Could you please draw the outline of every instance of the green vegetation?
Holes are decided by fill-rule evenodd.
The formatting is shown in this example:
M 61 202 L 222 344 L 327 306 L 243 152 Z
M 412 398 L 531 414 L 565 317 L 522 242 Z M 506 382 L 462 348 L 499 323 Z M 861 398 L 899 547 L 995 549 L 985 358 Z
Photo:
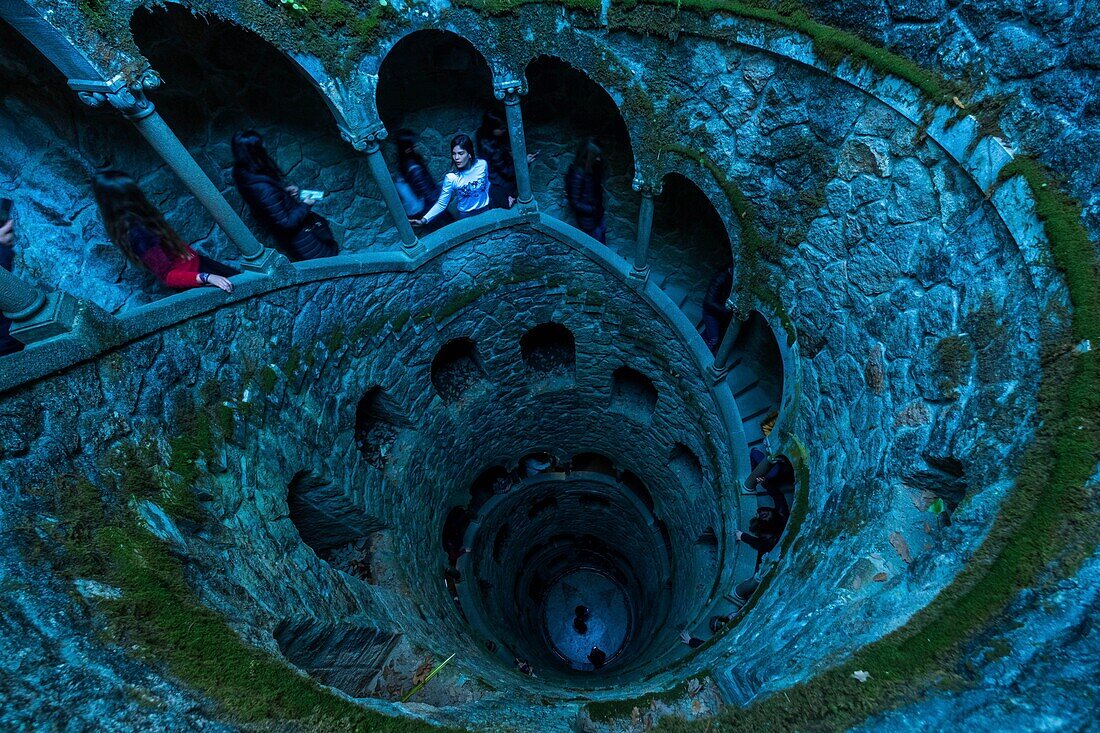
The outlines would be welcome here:
M 939 369 L 943 377 L 940 388 L 945 395 L 952 393 L 965 382 L 973 359 L 973 352 L 967 339 L 958 335 L 952 335 L 943 338 L 936 344 L 936 356 Z
M 688 683 L 685 681 L 679 685 L 666 691 L 652 693 L 631 699 L 590 702 L 584 707 L 591 719 L 596 722 L 605 722 L 619 718 L 629 718 L 635 706 L 643 713 L 647 711 L 654 702 L 673 703 L 688 694 Z
M 204 519 L 193 488 L 201 478 L 196 460 L 212 455 L 220 440 L 211 418 L 218 392 L 203 386 L 206 403 L 178 408 L 174 421 L 180 430 L 169 440 L 169 460 L 162 461 L 154 443 L 125 444 L 104 464 L 114 489 L 106 492 L 84 476 L 62 475 L 51 493 L 56 521 L 48 526 L 48 541 L 31 532 L 20 533 L 26 541 L 38 544 L 31 550 L 50 559 L 61 575 L 94 580 L 120 590 L 118 598 L 101 598 L 95 602 L 107 616 L 113 639 L 151 664 L 165 667 L 169 673 L 216 704 L 220 712 L 236 723 L 287 726 L 306 731 L 441 731 L 420 721 L 391 718 L 366 710 L 334 694 L 289 667 L 278 657 L 245 643 L 216 612 L 203 605 L 188 586 L 183 565 L 167 546 L 146 530 L 132 503 L 136 499 L 147 499 L 160 505 L 173 519 L 200 522 Z
M 467 8 L 489 16 L 497 16 L 514 14 L 521 6 L 545 4 L 547 0 L 455 0 L 454 5 L 458 7 Z M 554 3 L 570 10 L 574 10 L 592 15 L 599 15 L 601 8 L 600 0 L 558 0 Z
M 1064 343 L 1048 348 L 1039 399 L 1041 423 L 1034 442 L 1023 459 L 1014 490 L 1007 497 L 986 540 L 954 581 L 902 628 L 856 652 L 849 661 L 742 710 L 728 710 L 719 717 L 722 730 L 835 730 L 851 727 L 871 715 L 916 699 L 924 689 L 937 685 L 966 683 L 954 670 L 963 666 L 966 643 L 997 620 L 1005 607 L 1021 590 L 1043 583 L 1044 578 L 1071 575 L 1094 550 L 1099 521 L 1088 505 L 1088 493 L 1082 490 L 1100 458 L 1100 360 L 1095 349 L 1077 354 Z M 1019 158 L 1002 171 L 1002 179 L 1020 174 L 1032 189 L 1057 268 L 1065 275 L 1074 309 L 1072 327 L 1074 341 L 1100 338 L 1100 281 L 1095 250 L 1082 224 L 1078 204 L 1052 185 L 1037 163 Z M 666 719 L 660 729 L 670 731 L 701 730 L 709 724 Z M 854 670 L 867 670 L 872 678 L 862 685 L 851 677 Z

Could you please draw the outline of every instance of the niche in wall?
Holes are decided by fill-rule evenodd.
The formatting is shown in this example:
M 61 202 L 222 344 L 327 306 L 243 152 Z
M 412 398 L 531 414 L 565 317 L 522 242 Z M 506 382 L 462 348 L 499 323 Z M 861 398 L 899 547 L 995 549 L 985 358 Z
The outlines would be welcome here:
M 369 389 L 357 404 L 355 423 L 355 438 L 357 447 L 366 462 L 378 469 L 383 469 L 401 430 L 411 425 L 395 402 L 378 385 Z
M 550 377 L 555 376 L 572 377 L 575 371 L 576 352 L 574 336 L 570 330 L 560 324 L 550 322 L 536 326 L 523 335 L 520 342 L 522 359 L 527 368 L 536 375 Z
M 674 447 L 669 459 L 669 467 L 678 480 L 685 489 L 694 492 L 701 491 L 706 481 L 700 461 L 692 451 L 684 445 L 677 443 Z
M 301 538 L 320 558 L 337 569 L 372 583 L 378 580 L 375 576 L 374 560 L 380 545 L 385 544 L 388 533 L 384 524 L 358 506 L 336 485 L 308 470 L 296 472 L 289 483 L 287 499 L 289 515 Z
M 313 618 L 285 619 L 274 629 L 274 637 L 284 657 L 292 664 L 302 669 L 319 682 L 339 689 L 353 697 L 365 697 L 378 691 L 379 678 L 400 639 L 400 635 L 370 627 L 341 623 L 323 622 Z
M 612 394 L 610 407 L 611 411 L 625 416 L 637 422 L 649 424 L 652 420 L 658 397 L 658 393 L 652 381 L 643 374 L 629 367 L 624 366 L 615 370 L 613 375 Z
M 487 377 L 478 354 L 475 342 L 469 338 L 461 337 L 447 342 L 439 351 L 433 360 L 431 367 L 431 381 L 436 391 L 444 402 L 452 403 L 459 401 L 471 390 L 487 381 Z

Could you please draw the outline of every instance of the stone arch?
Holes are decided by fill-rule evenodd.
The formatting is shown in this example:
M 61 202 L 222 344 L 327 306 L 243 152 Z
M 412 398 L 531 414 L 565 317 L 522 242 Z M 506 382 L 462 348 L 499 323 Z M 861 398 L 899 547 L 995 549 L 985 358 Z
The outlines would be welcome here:
M 662 190 L 655 203 L 653 242 L 650 248 L 649 262 L 660 285 L 697 326 L 701 322 L 703 301 L 710 281 L 717 274 L 728 268 L 732 257 L 732 248 L 724 221 L 710 198 L 695 181 L 682 173 L 673 171 L 665 174 L 662 179 Z
M 423 137 L 423 147 L 433 172 L 440 173 L 450 167 L 447 142 L 457 131 L 473 136 L 480 120 L 480 110 L 494 104 L 491 68 L 481 51 L 460 34 L 444 29 L 420 29 L 404 35 L 391 46 L 379 62 L 374 100 L 379 120 L 390 133 L 401 127 L 408 127 Z
M 573 221 L 573 216 L 565 202 L 564 183 L 566 172 L 582 143 L 590 137 L 604 150 L 607 171 L 605 183 L 605 207 L 609 215 L 628 215 L 611 228 L 612 233 L 629 240 L 636 194 L 631 190 L 636 168 L 635 152 L 628 127 L 614 98 L 584 70 L 557 55 L 538 54 L 525 66 L 524 75 L 528 90 L 522 101 L 528 151 L 539 151 L 540 156 L 531 167 L 532 184 L 541 209 L 565 221 Z
M 387 462 L 400 431 L 410 426 L 410 422 L 398 404 L 380 386 L 374 386 L 367 390 L 357 404 L 355 416 L 355 435 L 356 445 L 364 459 L 375 468 L 382 469 Z
M 378 519 L 369 515 L 348 496 L 343 489 L 324 477 L 304 468 L 294 474 L 287 486 L 287 503 L 289 516 L 303 542 L 307 545 L 323 560 L 327 562 L 332 553 L 344 547 L 363 542 L 371 535 L 386 529 L 385 524 Z
M 765 438 L 765 429 L 770 432 L 769 422 L 773 428 L 785 406 L 783 402 L 785 374 L 785 361 L 780 341 L 767 318 L 759 311 L 753 310 L 741 324 L 732 353 L 730 370 L 726 377 L 726 381 L 735 399 L 749 446 L 754 447 L 763 443 Z
M 446 402 L 455 402 L 461 400 L 466 391 L 487 379 L 475 341 L 465 337 L 459 337 L 447 342 L 437 353 L 431 364 L 431 381 L 438 395 Z
M 276 239 L 256 220 L 241 199 L 232 180 L 231 136 L 238 130 L 252 128 L 260 132 L 271 155 L 292 184 L 328 192 L 318 210 L 329 219 L 343 251 L 364 248 L 392 230 L 379 191 L 367 169 L 367 162 L 341 137 L 348 124 L 318 82 L 298 61 L 246 26 L 218 14 L 197 15 L 179 2 L 136 10 L 129 20 L 135 41 L 166 82 L 153 96 L 161 115 L 260 239 L 274 245 Z
M 644 424 L 650 424 L 658 399 L 658 391 L 650 378 L 633 368 L 622 366 L 615 370 L 612 376 L 612 390 L 610 410 Z
M 576 348 L 574 334 L 563 325 L 553 322 L 548 322 L 537 325 L 525 333 L 520 340 L 521 356 L 525 366 L 535 374 L 543 376 L 551 376 L 557 374 L 571 375 L 575 372 L 576 358 Z
M 158 12 L 178 11 L 208 21 L 212 19 L 230 26 L 269 47 L 286 61 L 295 71 L 297 75 L 317 92 L 339 129 L 349 129 L 348 118 L 325 89 L 333 86 L 333 81 L 319 64 L 303 63 L 303 60 L 281 48 L 246 23 L 225 13 L 205 9 L 198 11 L 189 5 L 177 0 L 165 0 L 155 6 L 140 4 L 135 6 L 130 16 L 128 28 L 131 32 L 135 46 L 140 48 L 137 37 L 133 32 L 134 19 L 142 13 L 151 14 Z

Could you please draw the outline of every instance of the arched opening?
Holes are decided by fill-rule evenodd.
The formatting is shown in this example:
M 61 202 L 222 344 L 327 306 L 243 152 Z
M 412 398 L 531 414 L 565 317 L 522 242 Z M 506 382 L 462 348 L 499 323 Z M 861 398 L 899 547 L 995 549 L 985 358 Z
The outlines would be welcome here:
M 441 532 L 441 544 L 450 564 L 455 565 L 458 559 L 465 551 L 465 536 L 473 518 L 472 514 L 467 508 L 459 506 L 452 508 L 445 519 Z
M 474 137 L 484 112 L 499 105 L 493 95 L 492 73 L 482 54 L 464 37 L 448 31 L 427 29 L 413 32 L 399 40 L 384 57 L 379 67 L 376 100 L 379 117 L 391 136 L 399 129 L 408 129 L 420 138 L 417 151 L 424 157 L 431 179 L 439 182 L 452 167 L 450 141 L 458 132 Z M 384 150 L 391 163 L 391 170 L 396 170 L 394 145 L 383 145 Z
M 613 412 L 623 415 L 637 422 L 649 424 L 652 420 L 658 397 L 658 393 L 652 381 L 643 374 L 629 367 L 624 366 L 615 370 L 613 377 L 611 403 L 609 409 Z
M 286 660 L 303 670 L 320 683 L 334 687 L 354 697 L 365 697 L 378 694 L 382 672 L 401 639 L 401 635 L 371 627 L 344 623 L 325 622 L 311 617 L 282 620 L 272 634 Z
M 468 505 L 469 510 L 476 514 L 492 496 L 498 493 L 504 493 L 512 488 L 512 477 L 506 467 L 498 465 L 483 471 L 472 483 L 470 487 L 470 501 Z
M 431 365 L 431 380 L 439 396 L 446 402 L 455 402 L 461 400 L 468 391 L 483 384 L 487 378 L 478 355 L 475 342 L 468 338 L 461 337 L 447 342 L 438 352 Z
M 357 447 L 365 460 L 375 468 L 383 469 L 397 440 L 399 432 L 410 424 L 396 403 L 379 387 L 375 386 L 369 389 L 357 404 L 355 423 L 355 438 Z
M 213 15 L 197 15 L 179 4 L 135 10 L 130 25 L 139 48 L 165 80 L 164 86 L 153 94 L 159 112 L 260 240 L 275 245 L 275 234 L 253 216 L 236 190 L 231 173 L 233 161 L 230 144 L 235 131 L 253 128 L 263 136 L 266 148 L 285 176 L 285 182 L 303 189 L 324 191 L 325 196 L 312 209 L 330 221 L 341 251 L 358 251 L 375 242 L 392 240 L 392 236 L 380 237 L 393 227 L 364 158 L 340 137 L 335 120 L 322 95 L 295 63 L 257 34 Z
M 705 477 L 699 459 L 689 448 L 681 444 L 676 443 L 669 459 L 669 467 L 676 476 L 685 492 L 692 493 L 701 491 L 704 487 Z
M 338 569 L 368 581 L 372 581 L 371 559 L 377 548 L 378 535 L 386 529 L 385 525 L 351 500 L 340 487 L 307 469 L 296 472 L 288 485 L 287 503 L 291 520 L 303 541 L 323 560 Z
M 662 192 L 655 202 L 652 243 L 649 252 L 649 263 L 656 281 L 675 303 L 680 306 L 694 325 L 702 322 L 704 298 L 712 281 L 729 268 L 732 255 L 728 233 L 720 216 L 708 197 L 693 181 L 678 173 L 669 173 L 664 177 Z
M 776 423 L 781 406 L 783 390 L 783 361 L 777 338 L 766 318 L 757 311 L 752 311 L 740 328 L 731 357 L 731 367 L 726 377 L 726 382 L 734 395 L 750 448 L 762 444 Z
M 95 168 L 106 161 L 132 174 L 154 206 L 162 210 L 187 244 L 207 253 L 213 220 L 126 119 L 113 108 L 93 109 L 80 102 L 75 92 L 67 86 L 66 77 L 33 45 L 8 24 L 0 20 L 0 139 L 11 143 L 0 147 L 0 197 L 13 199 L 12 217 L 17 220 L 14 272 L 22 279 L 46 290 L 59 289 L 89 301 L 111 313 L 146 304 L 172 293 L 110 244 L 88 183 Z
M 525 71 L 529 91 L 522 101 L 528 151 L 540 153 L 531 168 L 532 186 L 541 211 L 576 225 L 578 216 L 568 207 L 565 186 L 566 175 L 582 143 L 593 137 L 603 152 L 607 175 L 603 181 L 608 245 L 627 255 L 636 232 L 637 195 L 631 188 L 634 172 L 634 156 L 627 127 L 616 104 L 606 90 L 581 71 L 556 56 L 540 56 L 529 63 Z
M 529 370 L 538 376 L 549 377 L 570 377 L 574 374 L 576 357 L 574 336 L 570 330 L 561 324 L 550 322 L 536 326 L 523 335 L 520 342 L 522 359 Z

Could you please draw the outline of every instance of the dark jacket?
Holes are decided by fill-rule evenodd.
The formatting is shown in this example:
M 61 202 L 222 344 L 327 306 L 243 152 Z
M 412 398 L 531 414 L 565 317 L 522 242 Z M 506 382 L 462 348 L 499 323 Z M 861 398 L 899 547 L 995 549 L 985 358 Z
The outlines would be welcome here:
M 426 167 L 414 158 L 409 158 L 405 163 L 401 171 L 401 175 L 417 197 L 426 203 L 426 207 L 431 207 L 439 198 L 441 191 L 440 183 L 433 179 Z
M 0 313 L 0 355 L 8 354 L 17 352 L 23 349 L 23 344 L 9 334 L 12 323 L 7 317 Z M 14 255 L 14 247 L 8 246 L 0 245 L 0 266 L 11 273 Z
M 337 248 L 328 246 L 317 238 L 306 226 L 313 217 L 310 207 L 287 192 L 282 182 L 269 176 L 249 171 L 239 166 L 233 168 L 233 177 L 238 190 L 255 218 L 274 238 L 280 249 L 293 261 L 297 261 L 337 255 Z
M 569 205 L 576 217 L 578 227 L 583 231 L 591 231 L 599 226 L 604 216 L 603 189 L 602 182 L 595 176 L 585 171 L 582 167 L 572 163 L 568 168 L 565 178 L 565 185 L 566 197 Z
M 491 190 L 495 189 L 499 194 L 512 196 L 516 195 L 516 179 L 511 147 L 494 137 L 487 136 L 478 138 L 478 156 L 487 162 L 489 169 L 489 178 L 491 185 Z
M 727 267 L 712 278 L 705 294 L 703 305 L 705 310 L 716 316 L 729 318 L 732 314 L 726 309 L 725 305 L 732 291 L 732 268 Z

